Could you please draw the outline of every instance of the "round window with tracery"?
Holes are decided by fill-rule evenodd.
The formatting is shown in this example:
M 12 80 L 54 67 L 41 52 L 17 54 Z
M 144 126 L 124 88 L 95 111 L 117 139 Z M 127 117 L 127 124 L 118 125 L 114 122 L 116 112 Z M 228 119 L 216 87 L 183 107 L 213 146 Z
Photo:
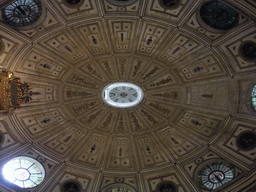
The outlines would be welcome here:
M 141 88 L 135 84 L 122 82 L 117 82 L 119 83 L 114 83 L 109 85 L 104 88 L 102 93 L 102 97 L 105 102 L 111 106 L 121 108 L 126 108 L 135 106 L 141 102 L 143 98 L 143 92 Z
M 43 180 L 45 176 L 45 172 L 43 167 L 39 162 L 34 159 L 27 157 L 18 157 L 9 161 L 3 166 L 2 173 L 5 179 L 10 182 L 22 188 L 30 188 L 35 187 L 40 184 Z
M 252 98 L 252 104 L 255 110 L 256 110 L 256 85 L 255 85 L 252 91 L 252 96 L 251 94 Z

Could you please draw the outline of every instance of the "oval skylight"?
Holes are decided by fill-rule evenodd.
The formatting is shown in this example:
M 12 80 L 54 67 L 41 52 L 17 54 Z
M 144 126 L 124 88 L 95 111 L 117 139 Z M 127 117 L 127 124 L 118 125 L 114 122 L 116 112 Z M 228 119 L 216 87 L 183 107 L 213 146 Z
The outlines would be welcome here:
M 45 176 L 45 172 L 43 166 L 37 161 L 31 158 L 27 157 L 16 157 L 9 161 L 3 166 L 2 173 L 5 179 L 10 182 L 22 188 L 31 188 L 36 186 L 40 184 L 43 180 Z
M 102 97 L 105 102 L 111 106 L 121 108 L 126 108 L 135 106 L 141 102 L 143 98 L 143 90 L 138 86 L 134 84 L 130 83 L 122 82 L 117 82 L 119 83 L 114 83 L 109 85 L 104 88 L 102 93 Z

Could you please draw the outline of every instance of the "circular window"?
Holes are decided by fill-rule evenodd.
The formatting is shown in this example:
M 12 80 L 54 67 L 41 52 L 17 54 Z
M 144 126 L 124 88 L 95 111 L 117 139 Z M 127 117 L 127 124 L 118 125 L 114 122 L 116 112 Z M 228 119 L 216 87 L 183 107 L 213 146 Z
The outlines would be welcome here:
M 81 191 L 81 187 L 79 183 L 75 181 L 68 181 L 62 185 L 61 188 L 61 192 L 79 192 Z
M 108 186 L 106 186 L 103 190 L 102 188 L 102 192 L 136 192 L 136 190 L 132 187 L 128 185 L 120 183 L 116 183 L 112 184 Z
M 138 86 L 134 84 L 130 83 L 121 82 L 119 83 L 114 83 L 109 85 L 104 88 L 102 93 L 102 97 L 104 101 L 105 102 L 111 106 L 121 108 L 126 108 L 135 106 L 141 102 L 143 98 L 143 93 L 142 89 Z
M 243 150 L 251 150 L 255 148 L 256 146 L 256 134 L 254 132 L 248 131 L 246 132 L 242 132 L 242 133 L 238 135 L 237 142 L 238 147 L 242 149 Z
M 108 2 L 118 6 L 127 6 L 132 4 L 138 0 L 107 0 Z
M 256 43 L 251 41 L 247 41 L 249 42 L 246 42 L 240 46 L 239 51 L 242 57 L 246 60 L 255 60 L 256 58 Z
M 76 5 L 76 4 L 80 3 L 81 0 L 66 0 L 67 3 L 72 5 Z
M 19 0 L 11 4 L 4 8 L 3 13 L 3 18 L 5 21 L 7 23 L 13 26 L 18 27 L 22 27 L 30 25 L 38 21 L 42 13 L 42 7 L 39 1 L 37 0 Z
M 180 5 L 180 0 L 159 0 L 159 4 L 164 8 L 169 9 L 175 9 L 179 7 Z
M 239 13 L 231 7 L 226 4 L 219 1 L 211 1 L 202 5 L 201 9 L 200 10 L 200 16 L 204 23 L 208 25 L 213 28 L 221 30 L 227 30 L 231 29 L 237 25 L 239 21 Z
M 14 184 L 22 188 L 31 188 L 36 186 L 40 184 L 43 180 L 45 176 L 45 172 L 43 167 L 39 162 L 34 159 L 27 157 L 18 157 L 9 161 L 3 166 L 2 173 L 5 179 Z
M 252 104 L 255 110 L 256 110 L 256 85 L 255 85 L 252 91 L 251 98 L 252 96 Z
M 203 167 L 198 171 L 196 171 L 197 173 L 197 178 L 201 188 L 213 190 L 216 189 L 229 182 L 233 179 L 234 175 L 234 171 L 231 165 L 221 160 L 210 160 L 202 164 Z
M 168 181 L 164 181 L 160 183 L 159 183 L 156 188 L 156 192 L 170 192 L 168 191 L 173 192 L 177 192 L 177 188 L 176 184 L 172 183 L 174 182 Z
M 76 8 L 81 6 L 82 4 L 83 6 L 84 0 L 62 0 L 63 3 L 67 6 L 72 8 Z

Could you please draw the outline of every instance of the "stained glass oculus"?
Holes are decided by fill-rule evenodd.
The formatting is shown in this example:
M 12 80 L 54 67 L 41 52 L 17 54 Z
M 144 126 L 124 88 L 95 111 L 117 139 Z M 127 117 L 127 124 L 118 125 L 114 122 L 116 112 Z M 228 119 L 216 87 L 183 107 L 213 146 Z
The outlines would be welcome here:
M 43 181 L 45 174 L 45 172 L 43 166 L 37 161 L 31 158 L 27 157 L 18 157 L 9 161 L 3 166 L 2 173 L 5 179 L 14 184 L 22 188 L 30 188 L 34 187 L 38 185 Z
M 255 110 L 256 110 L 256 85 L 255 85 L 252 91 L 252 96 L 251 94 L 252 98 L 252 104 Z
M 221 160 L 215 160 L 217 161 L 208 162 L 210 163 L 204 165 L 204 166 L 198 173 L 198 180 L 200 184 L 201 188 L 213 190 L 216 189 L 229 182 L 233 179 L 234 175 L 234 173 L 233 169 L 231 165 Z
M 210 1 L 204 4 L 203 4 L 200 10 L 200 16 L 204 23 L 205 23 L 211 27 L 216 29 L 223 30 L 227 30 L 231 29 L 237 25 L 239 21 L 239 13 L 231 7 L 226 4 L 219 1 Z
M 41 3 L 37 0 L 18 0 L 4 8 L 3 13 L 3 18 L 5 21 L 7 23 L 13 26 L 18 27 L 22 27 L 30 25 L 38 21 L 42 13 L 42 8 Z
M 140 103 L 143 98 L 143 92 L 141 88 L 135 84 L 122 82 L 117 82 L 119 83 L 114 83 L 107 86 L 103 89 L 102 96 L 103 100 L 108 104 L 114 107 L 123 108 L 131 107 L 135 106 Z

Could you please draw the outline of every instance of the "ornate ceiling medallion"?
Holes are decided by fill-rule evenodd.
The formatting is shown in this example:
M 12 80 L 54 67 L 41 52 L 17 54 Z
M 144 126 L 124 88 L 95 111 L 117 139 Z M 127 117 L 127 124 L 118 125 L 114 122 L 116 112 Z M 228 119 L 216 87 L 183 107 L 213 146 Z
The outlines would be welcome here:
M 17 157 L 9 161 L 3 166 L 2 173 L 5 179 L 14 184 L 22 188 L 31 188 L 36 186 L 40 184 L 43 180 L 45 176 L 45 171 L 43 167 L 39 162 L 34 159 L 27 157 Z
M 102 93 L 102 97 L 103 101 L 107 103 L 108 105 L 119 108 L 127 108 L 132 107 L 137 105 L 142 101 L 143 97 L 143 92 L 141 88 L 135 84 L 122 82 L 117 82 L 119 83 L 114 83 L 107 86 L 103 89 Z
M 201 188 L 209 190 L 209 189 L 212 190 L 216 189 L 229 182 L 234 178 L 234 171 L 231 165 L 224 161 L 220 159 L 216 159 L 214 160 L 210 160 L 203 163 L 202 168 L 198 172 L 197 178 Z
M 119 6 L 127 6 L 132 4 L 138 0 L 105 0 L 112 4 Z
M 168 9 L 177 9 L 180 5 L 181 4 L 180 0 L 159 0 L 159 3 L 163 8 Z
M 203 22 L 211 27 L 215 29 L 222 30 L 227 30 L 231 29 L 237 25 L 239 21 L 239 13 L 234 9 L 226 4 L 219 1 L 209 1 L 202 5 L 201 9 L 200 10 L 200 16 Z
M 7 24 L 17 27 L 22 27 L 30 25 L 38 21 L 42 13 L 42 8 L 41 3 L 37 0 L 19 0 L 11 4 L 4 8 L 3 13 L 3 18 Z
M 252 41 L 248 41 L 244 43 L 239 47 L 239 51 L 241 55 L 243 58 L 244 59 L 250 61 L 255 60 L 256 58 L 256 43 Z
M 251 150 L 255 148 L 256 148 L 256 134 L 254 132 L 250 131 L 245 131 L 247 132 L 242 132 L 242 133 L 238 135 L 237 142 L 238 147 L 241 149 L 246 151 Z

